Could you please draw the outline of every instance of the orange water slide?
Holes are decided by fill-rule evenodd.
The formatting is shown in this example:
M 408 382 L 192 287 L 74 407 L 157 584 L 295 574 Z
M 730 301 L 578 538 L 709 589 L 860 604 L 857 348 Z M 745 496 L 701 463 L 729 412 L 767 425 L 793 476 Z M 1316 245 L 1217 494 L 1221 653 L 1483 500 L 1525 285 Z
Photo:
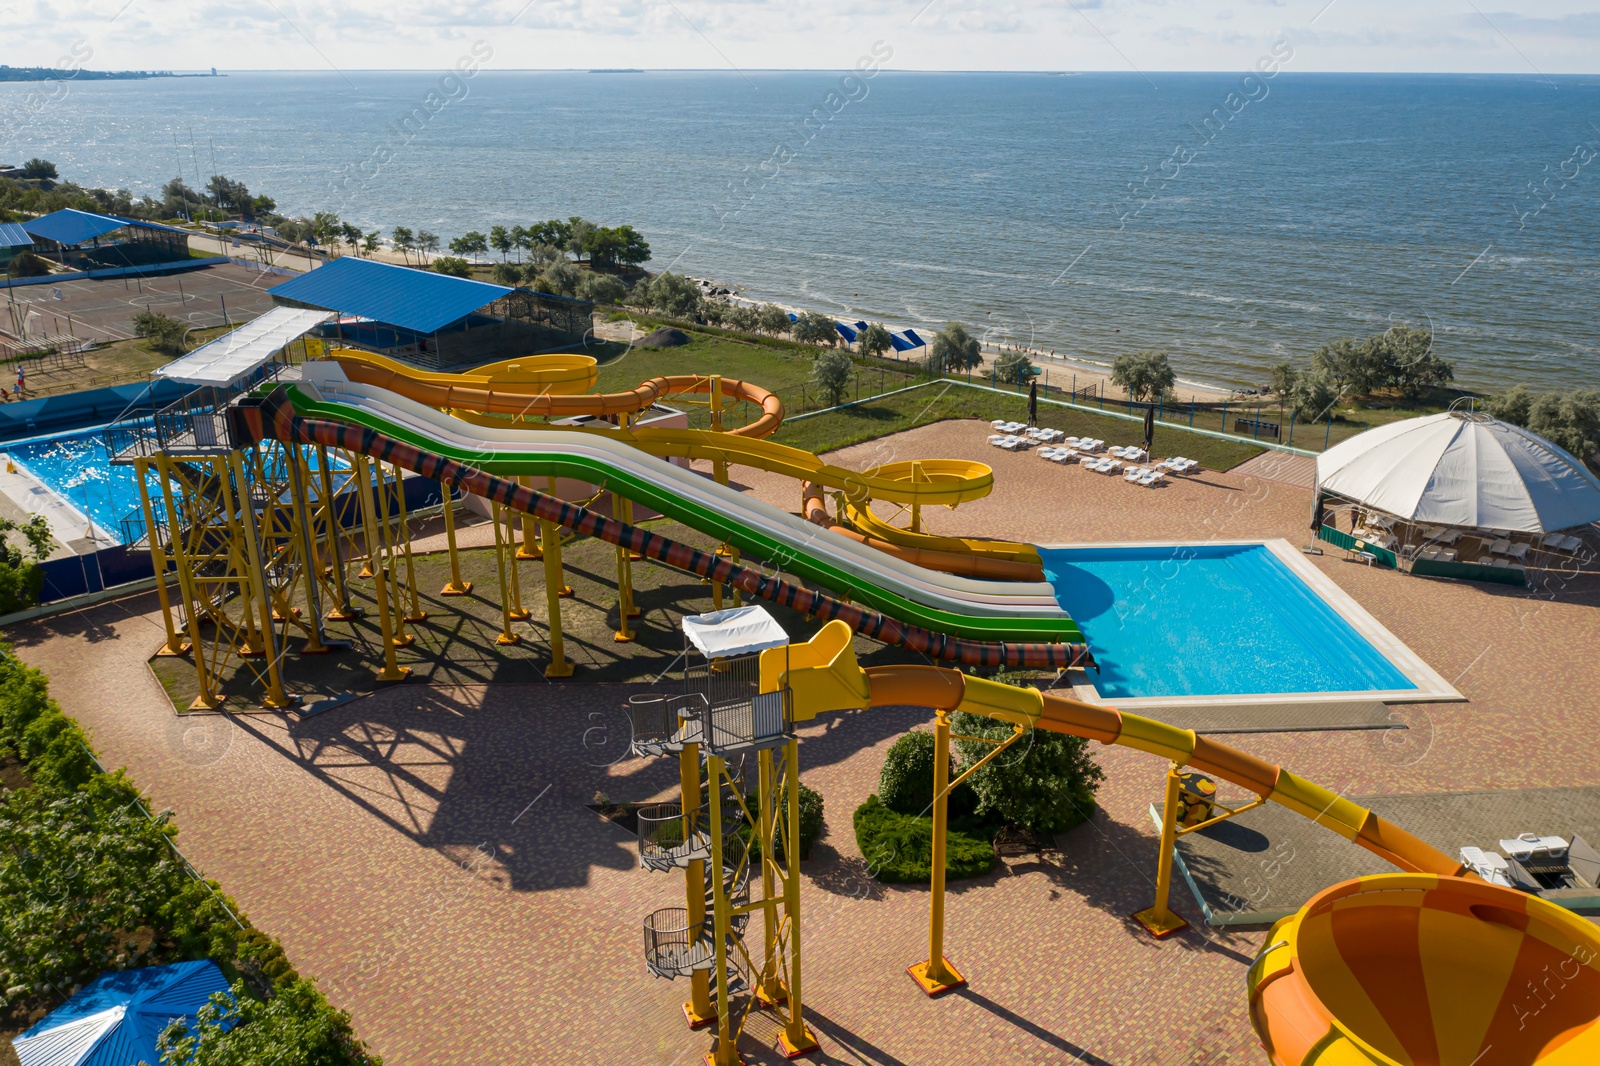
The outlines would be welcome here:
M 336 349 L 332 354 L 350 381 L 385 389 L 432 407 L 528 417 L 566 418 L 586 415 L 606 417 L 639 412 L 666 398 L 682 395 L 710 395 L 712 377 L 699 375 L 658 376 L 626 391 L 611 393 L 567 393 L 561 390 L 562 382 L 535 380 L 536 375 L 520 374 L 521 364 L 514 360 L 482 369 L 490 373 L 426 374 L 379 356 Z M 777 431 L 785 413 L 779 396 L 752 382 L 720 377 L 720 394 L 731 402 L 748 401 L 761 409 L 761 416 L 746 425 L 728 431 L 731 435 L 761 439 Z M 530 364 L 557 357 L 541 356 L 528 358 Z M 569 359 L 593 359 L 577 356 Z

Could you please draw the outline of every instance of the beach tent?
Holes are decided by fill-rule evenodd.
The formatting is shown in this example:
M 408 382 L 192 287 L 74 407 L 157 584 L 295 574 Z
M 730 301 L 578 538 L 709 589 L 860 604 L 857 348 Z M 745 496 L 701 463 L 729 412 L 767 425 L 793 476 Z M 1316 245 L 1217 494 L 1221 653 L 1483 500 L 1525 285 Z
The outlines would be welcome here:
M 227 992 L 227 982 L 216 964 L 205 960 L 103 974 L 12 1042 L 21 1066 L 133 1066 L 137 1062 L 158 1063 L 157 1036 L 175 1019 L 191 1020 L 214 993 Z
M 919 346 L 900 334 L 891 332 L 890 337 L 891 346 L 897 352 L 911 350 Z
M 854 343 L 858 336 L 858 330 L 843 323 L 836 322 L 834 327 L 847 343 Z
M 786 632 L 765 608 L 759 605 L 750 605 L 682 618 L 681 624 L 687 639 L 707 659 L 737 657 L 788 644 L 790 639 Z
M 1548 533 L 1600 521 L 1600 481 L 1579 459 L 1549 441 L 1525 429 L 1476 412 L 1454 411 L 1401 421 L 1369 430 L 1324 452 L 1317 460 L 1316 499 L 1319 513 L 1324 497 L 1339 497 L 1414 523 L 1526 533 Z
M 909 327 L 902 331 L 904 335 L 911 343 L 913 347 L 920 347 L 925 346 L 926 342 L 911 328 Z

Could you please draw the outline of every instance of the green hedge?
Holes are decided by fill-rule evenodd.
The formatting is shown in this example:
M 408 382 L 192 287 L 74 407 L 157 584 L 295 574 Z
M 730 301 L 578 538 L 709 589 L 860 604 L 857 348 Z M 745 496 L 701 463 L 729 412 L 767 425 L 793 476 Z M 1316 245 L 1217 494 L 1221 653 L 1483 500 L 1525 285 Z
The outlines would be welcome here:
M 348 1018 L 294 971 L 278 942 L 254 927 L 213 881 L 197 879 L 170 843 L 177 832 L 168 815 L 151 818 L 124 772 L 101 773 L 80 730 L 49 697 L 44 674 L 13 659 L 7 646 L 0 644 L 0 754 L 19 757 L 32 784 L 0 795 L 0 1028 L 22 1028 L 39 1010 L 51 1007 L 102 972 L 197 959 L 215 961 L 238 994 L 252 1001 L 237 1007 L 246 1023 L 226 1034 L 211 1029 L 195 1063 L 255 1062 L 249 1049 L 266 1037 L 285 1051 L 282 1060 L 341 1066 L 378 1066 L 382 1062 L 355 1037 Z M 282 1032 L 255 1030 L 257 1016 L 279 1019 Z
M 824 803 L 822 795 L 801 782 L 799 786 L 799 828 L 800 856 L 802 860 L 809 859 L 812 845 L 821 835 L 824 825 Z M 781 834 L 775 834 L 775 859 L 781 862 L 785 860 Z M 786 793 L 780 804 L 779 817 L 786 820 L 788 816 L 788 803 Z M 751 834 L 748 825 L 739 831 L 741 839 L 748 841 Z M 745 799 L 754 812 L 756 799 L 751 795 Z
M 932 880 L 932 816 L 907 815 L 889 808 L 874 793 L 854 814 L 853 821 L 857 843 L 872 875 L 881 882 L 927 884 Z M 995 859 L 992 843 L 994 825 L 969 818 L 951 821 L 946 834 L 946 880 L 951 881 L 983 875 L 993 867 Z

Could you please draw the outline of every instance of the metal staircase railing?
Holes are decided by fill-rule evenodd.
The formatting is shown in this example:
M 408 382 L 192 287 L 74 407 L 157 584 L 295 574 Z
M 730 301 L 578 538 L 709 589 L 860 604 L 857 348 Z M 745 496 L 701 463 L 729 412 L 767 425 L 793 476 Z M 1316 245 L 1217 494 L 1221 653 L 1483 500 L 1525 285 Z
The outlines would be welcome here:
M 630 697 L 627 707 L 631 725 L 630 747 L 636 756 L 657 756 L 679 752 L 686 743 L 700 743 L 703 737 L 701 713 L 706 706 L 705 697 L 698 693 L 679 694 L 643 694 Z

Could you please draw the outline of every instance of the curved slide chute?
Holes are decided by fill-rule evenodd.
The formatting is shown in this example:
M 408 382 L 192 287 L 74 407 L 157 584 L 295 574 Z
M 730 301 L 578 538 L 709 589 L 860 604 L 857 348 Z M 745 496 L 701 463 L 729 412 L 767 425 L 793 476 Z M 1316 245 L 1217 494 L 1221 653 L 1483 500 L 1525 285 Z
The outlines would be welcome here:
M 346 382 L 335 363 L 311 363 L 293 393 L 295 408 L 305 416 L 355 424 L 500 476 L 557 476 L 597 484 L 739 549 L 743 553 L 859 601 L 902 622 L 971 639 L 1038 642 L 1083 640 L 1080 629 L 1060 606 L 1049 583 L 978 580 L 927 570 L 810 524 L 801 517 L 643 451 L 608 431 L 580 433 L 553 430 L 477 427 L 386 390 Z
M 486 472 L 487 463 L 468 464 L 427 450 L 356 422 L 301 416 L 291 387 L 280 387 L 267 396 L 248 397 L 232 408 L 237 438 L 316 444 L 353 450 L 558 525 L 621 547 L 690 573 L 822 619 L 839 620 L 846 630 L 943 660 L 978 666 L 1007 666 L 1060 669 L 1093 663 L 1086 646 L 1080 642 L 1015 642 L 966 639 L 897 620 L 882 613 L 817 592 L 558 499 Z

